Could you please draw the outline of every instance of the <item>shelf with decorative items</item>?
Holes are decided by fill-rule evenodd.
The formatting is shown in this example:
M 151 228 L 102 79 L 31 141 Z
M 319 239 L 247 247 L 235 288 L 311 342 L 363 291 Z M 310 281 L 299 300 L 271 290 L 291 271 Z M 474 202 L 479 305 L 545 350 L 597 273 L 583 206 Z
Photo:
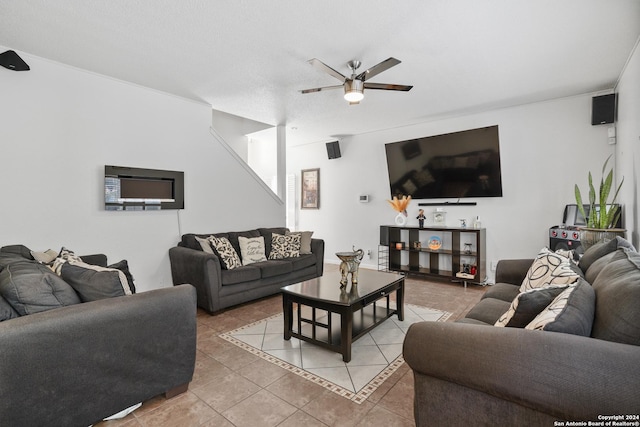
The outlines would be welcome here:
M 461 281 L 475 283 L 483 283 L 486 277 L 486 259 L 485 255 L 486 239 L 486 230 L 482 228 L 452 227 L 440 226 L 415 227 L 410 226 L 380 226 L 380 247 L 388 251 L 388 270 L 449 279 L 453 281 Z

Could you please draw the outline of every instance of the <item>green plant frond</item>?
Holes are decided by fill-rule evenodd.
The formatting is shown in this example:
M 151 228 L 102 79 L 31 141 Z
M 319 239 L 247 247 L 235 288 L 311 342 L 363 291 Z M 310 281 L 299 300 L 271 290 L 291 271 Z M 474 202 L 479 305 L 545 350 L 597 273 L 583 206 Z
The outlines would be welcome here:
M 583 203 L 581 193 L 579 188 L 577 184 L 575 184 L 575 190 L 574 188 L 576 202 L 579 210 L 583 218 L 587 219 L 587 216 L 583 206 Z
M 620 183 L 617 188 L 613 198 L 611 202 L 611 204 L 615 203 L 616 200 L 620 190 L 624 181 L 624 177 L 623 177 Z
M 603 229 L 610 228 L 619 220 L 621 213 L 621 209 L 614 205 L 625 178 L 623 178 L 617 187 L 612 200 L 608 201 L 612 191 L 613 184 L 613 168 L 607 173 L 607 165 L 613 154 L 605 160 L 602 169 L 602 173 L 597 194 L 593 184 L 593 177 L 590 171 L 588 174 L 589 194 L 589 204 L 590 210 L 587 218 L 583 204 L 582 196 L 577 183 L 575 186 L 575 196 L 579 211 L 584 216 L 587 221 L 587 226 L 590 227 Z
M 595 189 L 593 185 L 593 182 L 591 173 L 590 171 L 588 175 L 589 191 L 589 199 L 590 205 L 593 205 L 595 202 Z

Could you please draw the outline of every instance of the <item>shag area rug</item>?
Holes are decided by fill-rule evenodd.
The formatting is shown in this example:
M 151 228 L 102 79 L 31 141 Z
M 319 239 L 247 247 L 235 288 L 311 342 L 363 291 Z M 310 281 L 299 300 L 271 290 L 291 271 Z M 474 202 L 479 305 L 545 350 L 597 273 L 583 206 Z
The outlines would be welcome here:
M 357 403 L 362 403 L 404 363 L 402 355 L 402 345 L 406 332 L 411 324 L 422 321 L 446 321 L 452 313 L 405 303 L 404 321 L 399 321 L 395 315 L 391 317 L 361 337 L 352 344 L 352 360 L 348 363 L 343 362 L 341 354 L 330 351 L 310 343 L 293 338 L 286 342 L 283 337 L 283 314 L 276 315 L 221 334 L 220 337 L 264 359 Z M 322 321 L 322 315 L 317 319 Z

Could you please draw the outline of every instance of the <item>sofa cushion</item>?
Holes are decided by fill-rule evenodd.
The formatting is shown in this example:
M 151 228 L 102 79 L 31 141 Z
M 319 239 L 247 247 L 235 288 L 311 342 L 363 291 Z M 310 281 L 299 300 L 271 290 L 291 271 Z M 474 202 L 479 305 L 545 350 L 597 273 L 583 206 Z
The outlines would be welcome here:
M 16 318 L 20 316 L 4 297 L 0 296 L 0 322 L 14 318 Z
M 19 315 L 26 315 L 80 303 L 80 298 L 69 284 L 52 272 L 50 268 L 35 261 L 22 260 L 10 264 L 0 271 L 0 293 Z
M 510 307 L 510 303 L 497 299 L 489 298 L 480 300 L 464 317 L 477 320 L 489 325 L 493 325 Z
M 482 298 L 493 298 L 508 302 L 512 302 L 516 296 L 520 293 L 519 286 L 507 283 L 496 283 L 495 285 L 488 287 L 488 290 L 484 294 Z
M 263 278 L 267 278 L 290 273 L 293 271 L 293 265 L 291 261 L 287 260 L 271 260 L 267 261 L 254 264 L 260 268 L 261 276 Z
M 582 256 L 579 262 L 579 266 L 584 273 L 586 273 L 593 263 L 600 258 L 615 251 L 619 248 L 627 248 L 635 250 L 632 244 L 623 238 L 616 235 L 616 238 L 605 242 L 601 242 L 594 245 L 587 249 Z
M 300 255 L 310 254 L 312 253 L 311 248 L 311 239 L 314 231 L 300 231 L 290 232 L 287 230 L 286 234 L 300 234 L 301 240 Z
M 271 251 L 269 255 L 269 260 L 274 260 L 298 257 L 300 253 L 300 247 L 301 235 L 299 234 L 282 235 L 274 233 L 272 234 Z
M 315 265 L 317 261 L 316 254 L 308 254 L 304 255 L 300 255 L 299 257 L 286 259 L 291 262 L 293 271 L 297 271 Z
M 595 292 L 589 283 L 581 278 L 576 283 L 569 286 L 564 290 L 539 314 L 524 328 L 528 329 L 541 330 L 547 331 L 560 332 L 583 336 L 590 336 L 593 324 L 596 299 Z
M 567 258 L 551 251 L 545 247 L 538 254 L 530 267 L 524 280 L 520 288 L 520 292 L 525 292 L 531 289 L 553 285 L 574 283 L 580 276 L 578 272 L 579 269 L 572 265 L 571 261 Z
M 597 301 L 592 336 L 600 339 L 635 345 L 640 345 L 640 254 L 629 249 L 619 248 L 608 265 L 604 267 L 593 283 Z
M 260 269 L 255 264 L 248 266 L 242 266 L 229 270 L 221 270 L 221 281 L 223 286 L 252 281 L 257 280 L 261 278 L 261 273 Z
M 512 327 L 523 328 L 528 324 L 554 300 L 569 285 L 553 285 L 546 287 L 533 289 L 519 294 L 515 297 L 506 313 L 501 316 L 495 324 L 495 326 L 504 327 Z
M 263 236 L 248 238 L 242 236 L 238 236 L 238 240 L 241 254 L 242 265 L 248 265 L 257 262 L 266 261 L 264 237 Z
M 594 261 L 586 271 L 584 274 L 587 281 L 592 284 L 594 283 L 597 277 L 604 267 L 605 267 L 610 263 L 616 252 L 609 253 Z
M 242 264 L 238 255 L 236 251 L 231 244 L 228 238 L 224 237 L 217 237 L 213 235 L 208 238 L 211 242 L 213 247 L 220 258 L 221 259 L 223 268 L 230 270 L 241 266 Z

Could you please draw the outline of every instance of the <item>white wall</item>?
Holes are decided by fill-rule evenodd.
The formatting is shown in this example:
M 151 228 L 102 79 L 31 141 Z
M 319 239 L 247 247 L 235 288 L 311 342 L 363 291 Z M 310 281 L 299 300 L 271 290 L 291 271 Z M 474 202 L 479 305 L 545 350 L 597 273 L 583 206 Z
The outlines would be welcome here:
M 503 109 L 345 138 L 339 141 L 343 157 L 328 161 L 324 142 L 291 148 L 288 153 L 288 173 L 296 173 L 299 183 L 300 169 L 320 167 L 321 201 L 319 210 L 301 210 L 297 229 L 315 231 L 314 235 L 326 239 L 326 259 L 336 261 L 335 252 L 347 250 L 353 246 L 372 251 L 373 257 L 362 262 L 376 268 L 380 225 L 392 225 L 395 213 L 388 204 L 389 189 L 384 143 L 499 124 L 503 189 L 503 198 L 464 199 L 478 202 L 477 206 L 447 207 L 448 225 L 457 226 L 461 217 L 470 220 L 478 214 L 487 232 L 487 269 L 491 260 L 532 257 L 544 246 L 548 245 L 548 228 L 562 223 L 563 205 L 574 202 L 574 184 L 586 185 L 588 170 L 599 171 L 604 160 L 614 150 L 607 142 L 606 126 L 592 126 L 590 122 L 592 93 L 585 95 Z M 417 225 L 418 200 L 410 202 L 408 225 Z M 359 194 L 370 194 L 370 203 L 359 203 Z M 424 207 L 428 216 L 436 208 Z
M 640 248 L 640 212 L 638 207 L 640 196 L 640 114 L 640 50 L 637 44 L 616 88 L 618 96 L 618 105 L 616 159 L 616 169 L 618 177 L 624 177 L 624 182 L 619 199 L 625 208 L 625 226 L 628 231 L 627 237 L 631 240 L 636 248 Z
M 32 71 L 18 72 L 0 69 L 0 179 L 2 186 L 0 245 L 23 244 L 34 250 L 57 249 L 63 245 L 79 254 L 106 253 L 112 263 L 127 258 L 139 290 L 172 286 L 167 249 L 176 245 L 181 233 L 241 230 L 262 226 L 283 226 L 285 222 L 284 205 L 276 201 L 210 134 L 211 107 L 48 61 L 19 52 Z M 104 210 L 103 174 L 105 164 L 158 169 L 180 170 L 185 172 L 185 209 L 180 211 L 142 212 L 108 212 Z
M 248 150 L 248 146 L 249 140 L 247 136 L 249 134 L 261 131 L 273 127 L 273 126 L 216 110 L 212 110 L 212 125 L 216 131 L 235 152 L 247 163 L 249 155 Z

